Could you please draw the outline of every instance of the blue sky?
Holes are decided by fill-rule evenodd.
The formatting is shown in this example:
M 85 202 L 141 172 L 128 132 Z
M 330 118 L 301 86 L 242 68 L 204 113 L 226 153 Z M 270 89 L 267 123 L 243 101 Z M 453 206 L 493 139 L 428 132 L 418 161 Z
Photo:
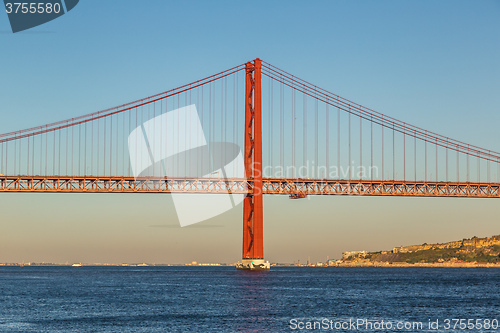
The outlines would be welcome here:
M 7 132 L 69 118 L 121 104 L 178 86 L 258 57 L 330 91 L 395 118 L 450 137 L 500 152 L 500 93 L 500 1 L 442 1 L 319 1 L 315 2 L 283 1 L 266 2 L 202 1 L 178 2 L 157 0 L 147 2 L 82 0 L 71 12 L 51 22 L 25 32 L 12 34 L 6 14 L 0 14 L 0 30 L 2 74 L 0 78 L 0 133 Z M 172 203 L 164 196 L 56 195 L 2 194 L 0 198 L 2 232 L 0 238 L 0 261 L 146 261 L 150 262 L 233 261 L 239 259 L 241 246 L 241 207 L 206 223 L 208 227 L 185 229 L 149 227 L 160 224 Z M 500 233 L 497 218 L 499 212 L 497 200 L 389 198 L 317 198 L 291 202 L 283 197 L 266 198 L 265 251 L 269 260 L 286 261 L 338 257 L 343 250 L 378 250 L 406 244 L 441 241 Z

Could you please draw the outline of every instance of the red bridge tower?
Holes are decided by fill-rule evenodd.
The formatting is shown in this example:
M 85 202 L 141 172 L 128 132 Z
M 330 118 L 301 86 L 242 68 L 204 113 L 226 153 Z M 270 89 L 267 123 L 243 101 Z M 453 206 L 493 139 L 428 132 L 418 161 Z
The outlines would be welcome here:
M 246 64 L 245 114 L 245 136 L 244 159 L 246 178 L 253 183 L 253 192 L 249 188 L 249 192 L 244 199 L 243 220 L 243 247 L 242 262 L 238 264 L 237 269 L 248 270 L 270 270 L 270 264 L 264 261 L 263 252 L 263 202 L 262 179 L 262 112 L 261 89 L 261 60 L 258 58 Z

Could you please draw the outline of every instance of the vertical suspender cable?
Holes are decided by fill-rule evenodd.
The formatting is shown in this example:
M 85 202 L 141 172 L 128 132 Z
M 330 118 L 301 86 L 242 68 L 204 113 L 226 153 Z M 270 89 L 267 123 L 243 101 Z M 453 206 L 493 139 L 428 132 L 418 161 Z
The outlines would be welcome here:
M 330 123 L 329 116 L 329 112 L 328 99 L 326 103 L 325 102 L 326 114 L 325 112 L 326 119 L 325 123 L 326 125 L 325 129 L 326 133 L 326 165 L 325 178 L 329 178 L 330 165 L 329 154 L 330 150 L 329 143 L 330 139 L 329 138 L 329 129 Z
M 30 162 L 29 157 L 30 159 L 30 137 L 28 137 L 27 144 L 27 164 L 26 162 L 27 170 L 27 175 L 31 174 L 30 173 L 29 167 L 30 163 L 28 162 Z
M 284 144 L 283 140 L 284 124 L 284 119 L 283 121 L 284 115 L 284 87 L 284 83 L 282 82 L 280 86 L 280 161 L 282 174 L 283 178 L 285 175 L 284 170 Z M 283 78 L 282 76 L 282 80 L 283 82 Z
M 119 135 L 120 134 L 119 127 L 119 119 L 121 116 L 122 120 L 124 115 L 123 113 L 118 114 L 120 115 L 116 115 L 116 142 L 115 153 L 116 151 L 115 158 L 115 174 L 117 177 L 120 173 L 119 168 L 120 155 L 119 157 L 119 142 L 120 144 Z M 123 140 L 121 140 L 123 147 L 123 145 L 125 141 Z M 124 174 L 122 173 L 121 173 L 122 175 Z
M 449 181 L 448 168 L 448 155 L 449 151 L 448 138 L 445 140 L 447 141 L 446 144 L 446 181 Z
M 359 177 L 361 180 L 364 175 L 361 171 L 362 169 L 363 171 L 362 153 L 362 117 L 358 117 L 360 118 L 360 164 L 359 173 Z
M 95 175 L 101 175 L 99 169 L 100 145 L 100 119 L 97 119 L 97 150 L 96 163 L 97 161 L 96 169 L 97 167 L 96 172 L 97 174 Z
M 84 147 L 84 156 L 83 154 L 84 162 L 84 176 L 88 175 L 87 170 L 87 127 L 88 123 L 86 121 L 84 124 L 84 137 L 83 141 Z
M 221 140 L 222 142 L 226 142 L 226 126 L 227 120 L 225 112 L 225 102 L 224 89 L 225 91 L 224 84 L 225 78 L 221 79 L 221 130 Z M 221 153 L 220 155 L 221 161 L 220 165 L 222 166 L 224 165 L 223 160 L 223 154 Z
M 466 155 L 467 154 L 466 158 L 467 162 L 467 168 L 466 179 L 468 183 L 470 181 L 469 174 L 470 174 L 469 171 L 469 164 L 470 166 L 469 159 L 470 155 L 469 154 L 470 150 L 469 149 L 469 144 L 467 150 L 467 151 Z
M 126 174 L 127 176 L 126 170 L 126 166 L 128 162 L 127 156 L 127 152 L 126 147 L 128 147 L 128 135 L 131 133 L 127 133 L 126 128 L 126 123 L 127 115 L 130 111 L 131 110 L 127 110 L 127 112 L 123 112 L 121 115 L 122 119 L 122 132 L 120 136 L 119 135 L 119 139 L 122 143 L 122 154 L 121 158 L 122 162 L 122 167 L 121 174 L 125 176 Z
M 48 173 L 47 169 L 48 161 L 48 133 L 46 130 L 45 136 L 46 140 L 45 141 L 45 152 L 46 156 L 45 157 L 45 175 L 49 174 Z M 46 124 L 46 128 L 47 130 L 47 126 Z
M 395 180 L 395 136 L 394 121 L 393 123 L 393 129 L 392 133 L 393 131 L 392 136 L 393 136 L 392 140 L 393 146 L 392 144 L 393 152 L 393 167 L 392 165 L 393 173 L 393 180 Z
M 55 173 L 56 167 L 55 169 L 56 163 L 56 133 L 54 130 L 53 135 L 53 149 L 52 153 L 53 155 L 52 174 L 55 175 L 56 171 Z
M 209 131 L 208 140 L 209 146 L 212 142 L 212 111 L 211 113 L 212 104 L 211 99 L 212 101 L 212 83 L 209 83 L 209 91 L 208 110 L 208 117 Z M 211 170 L 210 166 L 209 169 Z
M 16 138 L 13 142 L 14 146 L 14 155 L 13 170 L 13 174 L 16 173 L 17 155 L 17 141 Z M 17 133 L 16 136 L 17 138 Z
M 425 145 L 424 152 L 425 150 L 425 170 L 424 181 L 427 182 L 427 131 L 425 131 L 426 133 L 426 138 L 424 139 Z
M 436 160 L 436 183 L 438 180 L 438 152 L 437 137 L 436 140 L 435 148 Z
M 481 158 L 477 157 L 477 181 L 480 182 L 480 159 Z
M 305 94 L 303 96 L 303 138 L 304 136 L 303 143 L 303 164 L 307 171 L 306 171 L 308 174 L 307 165 L 307 98 Z M 308 175 L 301 175 L 304 177 L 308 177 Z
M 381 139 L 382 151 L 382 180 L 386 179 L 385 178 L 384 169 L 384 127 L 382 124 L 381 129 L 381 135 L 382 141 Z M 383 119 L 382 120 L 383 122 Z
M 71 133 L 72 131 L 71 138 L 71 157 L 72 155 L 71 162 L 71 173 L 73 176 L 75 172 L 74 163 L 74 129 L 74 125 L 72 125 L 71 128 Z
M 61 135 L 62 129 L 59 129 L 58 132 L 58 166 L 58 174 L 61 175 Z
M 373 167 L 373 117 L 374 116 L 370 115 L 370 179 L 373 180 L 373 171 L 372 173 Z
M 224 107 L 225 119 L 224 138 L 224 142 L 227 142 L 227 138 L 229 134 L 229 129 L 227 128 L 228 120 L 228 115 L 227 108 L 228 104 L 227 99 L 228 94 L 227 93 L 227 82 L 228 78 L 226 76 L 224 79 Z M 226 159 L 227 152 L 224 149 L 224 159 Z M 191 95 L 191 90 L 189 90 L 189 91 Z M 187 98 L 187 93 L 186 96 Z
M 338 108 L 337 117 L 337 165 L 337 170 L 338 178 L 340 178 L 341 161 L 340 154 L 340 146 L 341 148 L 340 141 L 340 137 L 341 139 L 340 132 L 340 108 Z
M 319 150 L 318 143 L 319 139 L 318 138 L 319 132 L 318 125 L 319 127 L 318 120 L 318 101 L 317 96 L 316 96 L 315 103 L 315 168 L 313 168 L 314 175 L 314 178 L 320 178 L 318 173 L 319 171 L 319 153 L 318 148 Z M 317 94 L 315 91 L 315 95 L 318 95 Z
M 80 176 L 82 175 L 81 170 L 81 124 L 79 124 L 78 127 L 78 175 Z
M 293 175 L 292 173 L 291 177 L 295 177 L 296 175 L 296 164 L 295 166 L 296 160 L 295 148 L 296 144 L 295 142 L 296 140 L 296 119 L 297 112 L 296 97 L 296 93 L 293 87 L 293 81 L 291 91 L 292 95 L 291 104 L 292 102 L 291 110 L 292 108 L 291 119 L 291 134 L 292 138 L 291 143 L 292 141 L 291 156 Z
M 69 170 L 68 172 L 69 167 L 68 164 L 69 156 L 68 151 L 69 133 L 69 127 L 66 127 L 66 134 L 65 151 L 65 169 L 66 175 L 70 175 Z
M 490 160 L 487 160 L 487 181 L 489 184 L 490 180 Z M 488 150 L 488 153 L 491 154 L 491 152 L 492 151 Z
M 416 144 L 417 136 L 416 131 L 415 129 L 414 136 L 414 163 L 415 183 L 417 180 L 417 148 Z
M 500 158 L 497 158 L 497 183 L 500 182 Z
M 41 133 L 40 136 L 40 155 L 39 170 L 40 174 L 43 174 L 43 133 Z
M 353 179 L 352 178 L 351 161 L 351 108 L 349 104 L 348 123 L 348 137 L 349 141 L 348 144 L 348 164 L 349 176 L 349 180 Z
M 315 179 L 316 178 L 320 178 L 319 175 L 319 149 L 318 145 L 319 139 L 319 134 L 318 113 L 318 100 L 316 96 L 315 105 L 315 169 L 313 169 Z
M 192 105 L 192 89 L 193 89 L 190 84 L 189 97 L 189 104 L 187 101 L 187 93 L 186 96 L 186 105 Z M 194 158 L 190 155 L 189 156 L 189 163 L 187 163 L 191 166 L 193 163 L 192 159 Z M 192 140 L 191 136 L 189 136 L 189 146 L 191 146 L 191 140 Z M 190 114 L 189 122 L 191 123 L 191 116 Z M 156 116 L 156 110 L 155 112 L 155 118 Z M 227 86 L 227 82 L 226 80 L 226 84 Z M 195 159 L 195 163 L 197 162 Z
M 35 175 L 35 164 L 36 166 L 35 159 L 35 141 L 36 135 L 32 135 L 31 138 L 32 142 L 31 147 L 31 167 L 30 169 L 32 174 Z
M 272 161 L 273 159 L 273 140 L 272 129 L 274 128 L 273 124 L 274 112 L 273 113 L 274 105 L 274 80 L 270 79 L 269 81 L 270 87 L 270 99 L 269 120 L 269 140 L 270 148 L 269 146 L 270 152 L 270 161 L 269 161 L 271 168 L 273 165 Z M 271 174 L 270 177 L 274 177 L 274 174 Z
M 404 124 L 403 141 L 403 153 L 404 157 L 403 160 L 403 180 L 406 181 L 406 124 Z

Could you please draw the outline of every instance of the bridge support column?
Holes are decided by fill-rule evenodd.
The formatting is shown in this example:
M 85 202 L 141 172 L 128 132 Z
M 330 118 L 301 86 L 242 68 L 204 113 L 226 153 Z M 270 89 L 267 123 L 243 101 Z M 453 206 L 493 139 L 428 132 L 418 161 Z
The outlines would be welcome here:
M 237 264 L 237 269 L 248 270 L 270 270 L 270 264 L 264 261 L 263 252 L 263 222 L 262 159 L 262 112 L 261 89 L 261 59 L 257 59 L 246 64 L 245 116 L 245 154 L 244 159 L 246 176 L 248 180 L 253 181 L 253 190 L 248 193 L 244 199 L 243 220 L 243 249 L 242 262 Z

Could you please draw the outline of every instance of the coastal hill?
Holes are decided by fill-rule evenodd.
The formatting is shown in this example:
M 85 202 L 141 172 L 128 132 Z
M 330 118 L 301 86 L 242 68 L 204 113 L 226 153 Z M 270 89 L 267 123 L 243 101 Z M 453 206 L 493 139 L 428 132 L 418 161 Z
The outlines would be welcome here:
M 344 258 L 344 261 L 351 262 L 361 261 L 368 262 L 406 263 L 410 264 L 421 263 L 470 263 L 474 262 L 479 263 L 500 263 L 500 235 L 483 238 L 474 237 L 457 241 L 439 244 L 426 244 L 401 247 L 395 248 L 391 251 L 385 251 L 366 253 L 361 255 Z

